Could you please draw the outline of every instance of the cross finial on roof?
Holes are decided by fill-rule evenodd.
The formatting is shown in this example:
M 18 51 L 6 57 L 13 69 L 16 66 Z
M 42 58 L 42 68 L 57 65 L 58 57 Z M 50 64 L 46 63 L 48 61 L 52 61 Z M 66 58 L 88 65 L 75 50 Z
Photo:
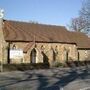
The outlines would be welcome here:
M 3 18 L 4 16 L 4 10 L 0 8 L 0 18 Z

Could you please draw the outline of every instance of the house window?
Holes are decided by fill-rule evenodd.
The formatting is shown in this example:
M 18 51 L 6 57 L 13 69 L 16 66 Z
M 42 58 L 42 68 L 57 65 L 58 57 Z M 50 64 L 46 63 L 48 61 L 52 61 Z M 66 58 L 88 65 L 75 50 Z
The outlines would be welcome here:
M 35 48 L 33 49 L 32 50 L 30 55 L 31 59 L 31 63 L 36 63 L 36 52 Z

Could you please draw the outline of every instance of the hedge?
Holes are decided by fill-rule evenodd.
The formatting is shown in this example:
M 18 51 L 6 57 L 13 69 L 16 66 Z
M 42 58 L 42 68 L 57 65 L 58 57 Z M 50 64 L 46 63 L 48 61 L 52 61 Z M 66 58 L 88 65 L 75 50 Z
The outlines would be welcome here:
M 23 64 L 5 64 L 3 65 L 4 71 L 9 71 L 18 70 L 22 71 L 26 70 L 39 69 L 48 69 L 49 68 L 49 64 L 47 63 L 35 63 L 31 64 L 27 63 L 29 64 L 25 64 L 21 63 Z

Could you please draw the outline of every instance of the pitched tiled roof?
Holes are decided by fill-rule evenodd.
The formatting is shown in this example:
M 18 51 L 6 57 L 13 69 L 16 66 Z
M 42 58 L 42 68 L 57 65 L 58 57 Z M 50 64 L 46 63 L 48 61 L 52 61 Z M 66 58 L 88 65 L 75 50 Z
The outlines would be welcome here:
M 67 31 L 67 29 L 65 27 L 61 26 L 50 25 L 38 24 L 32 23 L 22 22 L 14 21 L 4 20 L 4 27 L 3 29 L 4 33 L 4 37 L 6 41 L 18 41 L 33 42 L 35 40 L 37 42 L 56 42 L 71 43 L 76 43 L 79 49 L 80 48 L 90 48 L 90 40 L 85 34 L 77 32 L 73 32 Z
M 88 37 L 88 36 L 83 33 L 79 32 L 70 32 L 71 35 L 70 35 L 73 41 L 77 44 L 78 48 L 87 48 L 85 49 L 90 48 L 90 41 Z
M 6 41 L 27 41 L 31 42 L 29 41 L 34 41 L 35 38 L 36 43 L 38 40 L 38 42 L 42 41 L 43 42 L 60 42 L 73 43 L 71 39 L 70 40 L 68 32 L 65 27 L 61 26 L 46 25 L 40 24 L 28 23 L 24 22 L 10 21 L 4 21 L 4 36 Z

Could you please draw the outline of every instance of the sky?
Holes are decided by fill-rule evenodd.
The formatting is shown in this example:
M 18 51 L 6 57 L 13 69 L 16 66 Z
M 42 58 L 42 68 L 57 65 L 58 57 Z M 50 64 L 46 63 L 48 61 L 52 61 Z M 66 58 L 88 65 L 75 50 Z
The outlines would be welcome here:
M 28 21 L 28 22 L 32 21 L 45 24 L 58 25 L 67 26 L 70 22 L 71 18 L 77 17 L 79 13 L 79 11 L 81 8 L 82 4 L 82 0 L 0 0 L 0 8 L 3 8 L 4 10 L 4 19 L 12 20 L 23 21 Z

